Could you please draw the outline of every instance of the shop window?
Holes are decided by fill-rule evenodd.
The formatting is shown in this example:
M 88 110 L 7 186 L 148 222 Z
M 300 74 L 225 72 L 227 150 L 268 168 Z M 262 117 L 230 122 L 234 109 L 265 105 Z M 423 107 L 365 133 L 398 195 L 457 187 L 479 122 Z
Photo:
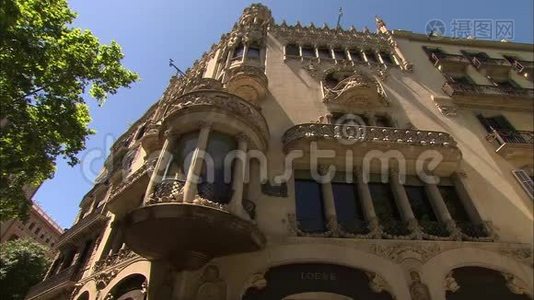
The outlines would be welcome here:
M 341 178 L 344 178 L 344 174 L 342 173 L 339 180 L 334 179 L 332 183 L 332 188 L 334 199 L 337 220 L 338 224 L 342 226 L 343 230 L 354 233 L 360 233 L 365 228 L 364 223 L 364 219 L 357 190 L 354 185 L 355 184 L 346 182 Z

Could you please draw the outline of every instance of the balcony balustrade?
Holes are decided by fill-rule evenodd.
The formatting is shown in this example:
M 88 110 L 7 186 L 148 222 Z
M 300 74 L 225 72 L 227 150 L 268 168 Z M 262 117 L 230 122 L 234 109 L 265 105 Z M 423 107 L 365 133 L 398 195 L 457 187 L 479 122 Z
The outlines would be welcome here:
M 534 131 L 515 131 L 498 129 L 500 130 L 494 130 L 485 138 L 490 142 L 495 143 L 497 147 L 496 152 L 506 158 L 511 159 L 523 159 L 532 162 L 534 150 Z
M 452 54 L 440 53 L 431 53 L 429 58 L 436 68 L 443 72 L 448 73 L 459 73 L 463 72 L 470 63 L 469 59 L 463 55 Z
M 198 184 L 198 194 L 193 202 L 184 202 L 184 192 L 185 180 L 179 179 L 165 179 L 155 186 L 154 191 L 145 204 L 128 215 L 125 223 L 125 241 L 130 249 L 151 260 L 162 259 L 168 261 L 178 269 L 197 269 L 214 257 L 258 250 L 264 246 L 265 238 L 254 223 L 236 214 L 229 208 L 230 204 L 218 203 L 216 197 L 221 196 L 214 193 L 213 187 L 209 184 Z M 244 210 L 248 212 L 251 208 L 247 201 L 243 199 Z
M 390 152 L 388 153 L 405 162 L 407 170 L 415 171 L 416 160 L 427 150 L 435 150 L 443 157 L 442 162 L 436 167 L 435 172 L 441 176 L 449 176 L 458 166 L 462 154 L 456 145 L 456 141 L 448 134 L 444 132 L 430 131 L 384 127 L 331 124 L 306 123 L 293 126 L 285 132 L 282 139 L 285 151 L 289 152 L 294 150 L 303 151 L 304 155 L 296 159 L 295 163 L 304 166 L 310 162 L 310 142 L 316 142 L 315 146 L 319 149 L 326 149 L 336 151 L 335 156 L 331 158 L 324 158 L 323 163 L 330 163 L 344 168 L 347 150 L 350 150 L 356 165 L 360 166 L 365 163 L 369 163 L 370 172 L 381 173 L 381 159 L 372 159 L 374 154 L 383 157 L 382 151 L 397 150 L 394 154 Z
M 496 77 L 507 77 L 512 67 L 511 63 L 505 59 L 495 58 L 484 58 L 484 59 L 476 57 L 470 57 L 471 62 L 476 69 L 480 71 L 483 75 L 487 76 Z
M 68 294 L 68 290 L 73 288 L 80 274 L 80 264 L 75 264 L 53 275 L 46 278 L 41 282 L 33 286 L 28 292 L 25 299 L 29 300 L 32 299 L 38 299 L 45 298 L 45 294 L 47 299 L 55 299 L 54 295 L 57 295 L 63 292 Z
M 264 68 L 255 64 L 245 63 L 241 63 L 237 65 L 230 67 L 227 72 L 225 85 L 228 91 L 258 106 L 260 102 L 265 96 L 268 88 L 268 79 L 264 72 Z
M 84 217 L 76 222 L 72 227 L 65 231 L 63 235 L 60 237 L 56 243 L 56 247 L 61 248 L 69 244 L 75 244 L 82 240 L 86 237 L 86 233 L 95 231 L 103 227 L 109 218 L 105 214 L 104 209 L 104 205 L 101 205 Z
M 476 108 L 484 108 L 526 110 L 533 111 L 534 89 L 524 88 L 518 88 L 502 87 L 490 85 L 484 85 L 468 84 L 451 82 L 447 82 L 443 85 L 442 89 L 448 96 L 452 97 L 455 103 L 461 106 Z

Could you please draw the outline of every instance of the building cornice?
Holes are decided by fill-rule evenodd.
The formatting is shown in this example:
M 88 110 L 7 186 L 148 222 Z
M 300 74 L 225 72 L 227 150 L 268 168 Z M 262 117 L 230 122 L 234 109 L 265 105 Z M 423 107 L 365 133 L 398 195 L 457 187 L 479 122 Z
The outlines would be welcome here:
M 392 30 L 391 32 L 394 38 L 401 38 L 410 40 L 415 41 L 436 43 L 440 44 L 459 45 L 464 46 L 486 48 L 490 48 L 506 50 L 528 51 L 532 52 L 534 48 L 534 44 L 513 42 L 505 41 L 485 40 L 467 39 L 448 37 L 441 36 L 437 37 L 429 37 L 428 35 L 404 30 Z

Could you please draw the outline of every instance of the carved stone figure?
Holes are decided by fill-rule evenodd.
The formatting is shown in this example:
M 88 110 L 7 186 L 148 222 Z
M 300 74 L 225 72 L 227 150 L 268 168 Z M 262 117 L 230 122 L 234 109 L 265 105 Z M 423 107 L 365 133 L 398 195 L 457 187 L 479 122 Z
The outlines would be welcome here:
M 427 285 L 421 282 L 420 274 L 416 271 L 415 272 L 414 270 L 410 272 L 411 281 L 412 281 L 410 285 L 410 294 L 412 298 L 412 300 L 430 300 L 430 293 L 428 288 Z
M 219 269 L 215 266 L 211 265 L 206 267 L 202 276 L 201 277 L 201 281 L 203 282 L 199 287 L 196 294 L 196 300 L 222 300 L 226 299 L 226 283 L 220 278 Z

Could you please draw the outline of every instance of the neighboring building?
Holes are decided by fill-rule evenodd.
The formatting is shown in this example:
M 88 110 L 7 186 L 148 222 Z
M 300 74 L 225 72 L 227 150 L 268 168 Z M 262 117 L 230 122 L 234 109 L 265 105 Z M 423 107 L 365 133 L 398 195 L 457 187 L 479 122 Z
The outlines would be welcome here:
M 532 184 L 533 150 L 532 45 L 443 38 L 437 39 L 402 31 L 391 31 L 377 18 L 378 33 L 325 27 L 275 24 L 267 7 L 255 4 L 247 8 L 232 30 L 182 76 L 173 77 L 165 94 L 112 146 L 112 153 L 93 189 L 82 199 L 79 218 L 56 244 L 60 251 L 45 280 L 31 289 L 27 299 L 402 299 L 530 299 L 533 293 L 533 215 Z M 230 154 L 235 154 L 236 160 L 225 160 Z
M 0 243 L 3 243 L 7 241 L 23 238 L 31 239 L 51 249 L 55 246 L 55 244 L 63 232 L 59 225 L 45 212 L 35 203 L 33 203 L 28 214 L 28 217 L 25 222 L 18 219 L 14 219 L 2 222 L 0 225 Z M 55 255 L 53 251 L 51 251 L 51 256 Z

